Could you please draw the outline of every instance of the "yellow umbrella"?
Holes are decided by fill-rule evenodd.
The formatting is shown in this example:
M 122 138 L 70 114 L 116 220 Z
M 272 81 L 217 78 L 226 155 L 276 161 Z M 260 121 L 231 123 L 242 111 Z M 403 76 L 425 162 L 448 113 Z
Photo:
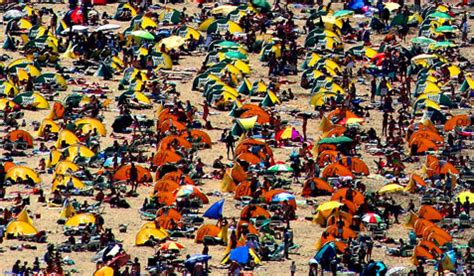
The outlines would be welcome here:
M 463 192 L 462 192 L 457 195 L 457 199 L 458 199 L 464 204 L 466 200 L 467 197 L 472 205 L 474 202 L 474 193 L 473 193 L 469 191 L 465 191 Z
M 385 2 L 384 5 L 389 11 L 394 11 L 399 9 L 400 7 L 401 6 L 397 3 L 393 2 Z
M 76 120 L 75 125 L 79 127 L 81 129 L 83 133 L 87 133 L 95 129 L 97 133 L 104 137 L 106 136 L 107 132 L 105 127 L 103 123 L 100 121 L 94 118 L 81 118 L 83 119 Z
M 237 9 L 238 8 L 237 6 L 227 5 L 223 5 L 216 7 L 211 10 L 210 13 L 213 15 L 222 15 L 226 16 L 230 13 Z
M 108 266 L 103 266 L 98 270 L 94 272 L 93 276 L 113 276 L 115 274 L 113 268 L 112 268 Z
M 207 19 L 200 23 L 199 27 L 198 25 L 198 30 L 201 31 L 207 31 L 208 27 L 216 20 L 214 17 L 208 17 Z
M 398 184 L 388 184 L 384 186 L 378 191 L 380 193 L 378 194 L 390 193 L 402 191 L 404 190 L 404 187 Z
M 165 230 L 153 228 L 145 228 L 143 229 L 142 229 L 137 233 L 135 241 L 135 245 L 143 245 L 149 241 L 151 237 L 156 240 L 158 241 L 166 239 L 168 237 L 168 233 Z
M 168 37 L 163 39 L 159 42 L 157 47 L 158 47 L 160 50 L 163 44 L 168 50 L 175 49 L 175 50 L 185 44 L 185 40 L 183 37 L 175 35 Z
M 316 211 L 323 212 L 327 211 L 331 211 L 332 210 L 340 207 L 344 205 L 340 202 L 336 201 L 328 201 L 318 206 L 318 207 Z
M 65 226 L 70 227 L 77 227 L 81 225 L 82 224 L 88 224 L 90 223 L 95 224 L 95 217 L 93 214 L 87 213 L 82 213 L 73 216 L 66 221 Z

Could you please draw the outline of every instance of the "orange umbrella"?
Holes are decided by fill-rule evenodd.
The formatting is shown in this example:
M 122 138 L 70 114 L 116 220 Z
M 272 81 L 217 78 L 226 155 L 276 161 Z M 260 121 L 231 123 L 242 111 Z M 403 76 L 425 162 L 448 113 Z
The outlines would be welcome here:
M 286 193 L 287 191 L 283 189 L 272 189 L 274 190 L 270 190 L 264 193 L 263 195 L 267 203 L 271 202 L 274 196 L 281 193 Z
M 16 164 L 10 161 L 7 161 L 3 163 L 5 173 L 6 172 L 7 172 L 12 168 L 16 166 Z
M 131 165 L 123 165 L 114 173 L 113 180 L 118 181 L 125 181 L 130 179 L 130 175 Z M 153 179 L 149 170 L 139 165 L 135 165 L 136 170 L 138 175 L 137 180 L 138 183 L 142 183 L 151 182 Z
M 174 151 L 170 150 L 159 150 L 155 155 L 153 159 L 153 164 L 157 166 L 162 166 L 169 163 L 176 163 L 182 159 L 180 155 L 176 154 Z
M 255 116 L 257 116 L 257 123 L 262 124 L 270 123 L 270 117 L 268 113 L 264 111 L 253 109 L 249 110 L 247 110 L 243 112 L 240 116 L 240 118 L 249 118 Z
M 334 189 L 325 181 L 319 178 L 313 178 L 305 181 L 305 182 L 303 186 L 302 196 L 307 197 L 311 196 L 312 192 L 313 192 L 311 188 L 311 181 L 313 181 L 315 189 L 319 192 L 323 192 L 332 193 L 334 192 Z
M 171 217 L 163 215 L 156 219 L 156 222 L 159 223 L 160 227 L 164 229 L 170 230 L 174 229 L 175 225 L 177 225 L 177 221 L 176 221 Z
M 322 174 L 322 175 L 324 178 L 333 177 L 349 177 L 354 178 L 354 176 L 350 170 L 342 165 L 338 163 L 333 163 L 327 166 L 326 166 Z
M 7 139 L 12 142 L 22 141 L 26 143 L 30 147 L 34 146 L 33 145 L 33 139 L 32 135 L 28 132 L 24 130 L 14 130 L 9 133 L 6 136 Z
M 346 240 L 350 238 L 354 238 L 353 239 L 357 237 L 357 234 L 352 230 L 348 227 L 346 227 L 344 226 L 342 230 L 342 239 L 344 239 Z M 325 231 L 334 236 L 337 237 L 338 233 L 338 229 L 337 225 L 330 225 Z
M 322 138 L 336 136 L 340 136 L 344 135 L 345 131 L 346 131 L 346 127 L 339 125 L 333 125 L 330 129 L 322 134 Z
M 238 163 L 234 163 L 233 167 L 230 170 L 230 175 L 235 182 L 239 183 L 246 180 L 248 176 L 244 169 Z
M 458 126 L 469 126 L 471 123 L 469 118 L 467 114 L 462 114 L 464 115 L 460 115 L 454 116 L 446 121 L 445 125 L 444 126 L 445 131 L 450 131 L 454 129 Z
M 185 246 L 177 242 L 169 241 L 168 241 L 160 246 L 160 250 L 179 250 L 185 248 Z

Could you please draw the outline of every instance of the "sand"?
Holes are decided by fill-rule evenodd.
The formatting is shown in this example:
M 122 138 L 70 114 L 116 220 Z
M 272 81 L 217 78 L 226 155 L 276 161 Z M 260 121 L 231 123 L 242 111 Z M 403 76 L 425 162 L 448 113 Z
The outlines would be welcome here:
M 291 223 L 293 229 L 296 243 L 302 245 L 298 253 L 290 256 L 291 260 L 279 262 L 266 262 L 255 270 L 255 275 L 288 275 L 292 260 L 297 264 L 297 275 L 307 274 L 309 259 L 315 255 L 314 244 L 324 228 L 303 219 L 312 214 L 313 206 L 299 205 L 297 211 L 298 220 Z M 124 249 L 133 257 L 138 257 L 144 268 L 147 258 L 153 254 L 154 248 L 134 246 L 135 235 L 144 222 L 140 218 L 138 211 L 145 197 L 152 191 L 153 187 L 139 187 L 139 198 L 126 198 L 132 207 L 128 209 L 113 209 L 106 203 L 104 215 L 105 227 L 113 229 L 117 239 L 122 241 Z M 35 244 L 13 240 L 9 240 L 0 245 L 6 251 L 0 254 L 0 271 L 8 271 L 17 259 L 32 263 L 35 257 L 42 258 L 47 244 Z M 36 202 L 37 197 L 33 195 L 31 204 L 28 208 L 32 214 L 41 214 L 40 218 L 33 219 L 36 229 L 48 231 L 48 243 L 59 243 L 66 240 L 62 226 L 56 223 L 61 209 L 52 209 Z M 308 112 L 313 111 L 309 104 L 310 93 L 299 86 L 301 72 L 296 76 L 285 77 L 294 84 L 281 86 L 283 90 L 291 87 L 297 98 L 278 107 L 282 115 L 282 119 L 288 119 L 299 131 L 301 127 L 301 119 L 295 119 L 285 111 L 295 109 Z M 70 257 L 76 265 L 63 267 L 67 270 L 76 269 L 79 275 L 91 275 L 95 270 L 95 264 L 89 260 L 95 254 L 91 252 L 63 253 L 63 257 Z M 200 150 L 197 155 L 208 165 L 205 170 L 210 172 L 213 159 L 225 153 L 224 145 L 217 142 L 221 134 L 220 130 L 208 131 L 214 142 L 212 149 Z M 382 260 L 389 266 L 411 266 L 410 258 L 386 257 L 383 246 L 374 248 L 373 259 Z M 183 101 L 188 100 L 197 106 L 203 99 L 199 92 L 191 90 L 192 80 L 182 83 L 178 83 L 177 88 Z M 268 68 L 263 66 L 256 54 L 250 54 L 251 71 L 250 81 L 261 79 L 268 80 Z M 209 248 L 212 258 L 210 264 L 213 275 L 222 275 L 227 272 L 219 264 L 226 248 L 219 246 L 214 246 Z M 199 69 L 205 56 L 205 52 L 201 55 L 184 56 L 174 70 L 189 68 Z M 225 112 L 212 110 L 211 121 L 216 128 L 231 128 L 231 117 Z M 107 96 L 112 99 L 121 93 L 117 88 L 122 75 L 116 75 L 112 81 L 105 81 L 87 76 L 89 82 L 96 81 L 107 85 L 112 91 Z M 25 118 L 27 125 L 26 130 L 33 132 L 32 121 L 41 121 L 50 111 L 25 111 Z M 240 213 L 235 207 L 236 202 L 230 194 L 223 194 L 226 201 L 224 207 L 224 217 L 238 217 Z M 362 129 L 373 127 L 379 132 L 381 131 L 381 112 L 372 111 Z M 380 177 L 372 174 L 360 180 L 368 186 L 369 190 L 376 190 L 387 182 Z M 185 245 L 182 255 L 200 253 L 203 246 L 194 243 L 192 239 L 181 239 L 178 240 Z M 108 133 L 112 133 L 111 124 L 117 114 L 115 100 L 108 111 L 103 112 Z M 387 230 L 387 235 L 396 239 L 407 238 L 409 230 L 399 225 Z M 322 133 L 318 130 L 319 120 L 313 119 L 308 122 L 308 137 L 314 141 Z M 24 158 L 15 158 L 15 162 L 19 162 L 34 169 L 43 156 L 31 155 Z M 220 190 L 220 181 L 210 180 L 203 180 L 202 191 L 211 192 Z M 286 161 L 291 151 L 290 147 L 273 149 L 276 161 Z M 407 202 L 413 198 L 418 205 L 418 196 L 409 194 L 394 195 L 395 200 L 402 203 L 402 207 L 407 207 Z M 375 157 L 368 155 L 365 151 L 361 151 L 363 160 L 368 164 L 371 172 L 375 172 Z M 52 175 L 44 174 L 40 176 L 43 182 L 42 186 L 48 193 L 51 187 Z M 192 12 L 198 12 L 196 3 L 186 3 L 172 6 L 180 10 L 185 7 Z M 22 244 L 37 245 L 37 250 L 12 250 L 8 248 Z M 116 9 L 116 3 L 95 8 L 100 12 L 105 11 L 112 15 Z M 298 201 L 301 200 L 301 184 L 292 184 L 292 191 L 296 193 Z M 409 165 L 405 172 L 409 173 L 422 168 L 422 162 Z M 473 231 L 467 229 L 463 239 L 455 239 L 459 243 L 466 243 L 468 237 L 472 237 Z M 114 141 L 109 137 L 102 137 L 101 142 L 102 150 Z M 368 86 L 358 86 L 358 95 L 369 95 Z M 119 233 L 118 228 L 120 224 L 128 224 L 128 233 Z M 65 10 L 65 5 L 38 5 L 60 10 Z M 133 112 L 153 118 L 153 110 Z M 67 92 L 60 92 L 60 100 L 77 87 L 70 85 Z M 7 193 L 23 190 L 24 187 L 14 186 L 8 188 Z M 462 49 L 463 54 L 472 57 L 472 47 Z M 19 53 L 7 52 L 0 49 L 0 53 L 5 53 L 16 58 Z M 8 207 L 12 202 L 1 201 L 0 208 Z M 317 197 L 316 202 L 325 202 L 330 197 Z M 92 202 L 92 198 L 76 197 L 81 203 L 84 199 Z M 221 199 L 216 196 L 210 196 L 211 203 Z M 53 68 L 43 68 L 43 72 L 53 72 Z M 304 35 L 298 39 L 300 45 L 304 40 Z M 298 25 L 304 24 L 304 20 L 297 20 Z M 413 36 L 416 30 L 412 29 L 409 36 Z M 0 133 L 6 134 L 5 130 L 0 127 Z M 374 39 L 380 41 L 381 36 Z M 209 224 L 215 222 L 206 220 Z M 150 149 L 149 154 L 155 149 Z M 118 23 L 111 20 L 110 23 Z M 128 23 L 119 22 L 123 25 Z M 0 150 L 1 155 L 5 152 Z

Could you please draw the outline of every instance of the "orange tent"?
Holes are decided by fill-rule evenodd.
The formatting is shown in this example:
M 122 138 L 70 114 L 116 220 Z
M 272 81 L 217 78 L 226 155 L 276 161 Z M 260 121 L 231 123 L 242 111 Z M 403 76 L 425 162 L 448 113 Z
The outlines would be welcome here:
M 169 172 L 162 176 L 161 179 L 162 180 L 169 180 L 179 183 L 182 177 L 184 177 L 183 182 L 184 180 L 184 183 L 193 185 L 195 184 L 194 180 L 191 179 L 191 177 L 185 174 L 180 170 L 177 171 Z
M 203 240 L 205 236 L 216 237 L 218 237 L 221 232 L 221 228 L 218 227 L 218 226 L 210 224 L 204 224 L 197 230 L 195 240 L 196 243 L 201 243 Z
M 348 227 L 344 226 L 342 230 L 342 239 L 346 239 L 353 238 L 353 239 L 357 237 L 357 234 L 352 230 Z M 334 236 L 335 237 L 337 237 L 338 232 L 337 229 L 337 225 L 330 225 L 325 231 Z
M 164 216 L 166 216 L 172 218 L 177 222 L 181 220 L 182 216 L 175 208 L 165 208 L 163 207 L 159 209 L 158 210 L 156 213 L 157 217 Z
M 10 161 L 7 161 L 3 163 L 4 171 L 7 172 L 8 172 L 8 170 L 16 166 L 16 164 Z
M 170 120 L 166 119 L 158 123 L 158 129 L 161 133 L 165 133 L 167 131 L 172 127 L 176 128 L 178 131 L 182 131 L 186 129 L 186 127 L 183 123 L 179 122 L 176 120 L 168 119 Z
M 425 219 L 421 219 L 421 218 L 416 220 L 413 227 L 416 235 L 418 236 L 416 237 L 422 237 L 423 235 L 424 230 L 428 227 L 436 225 L 434 223 Z
M 311 196 L 313 192 L 311 189 L 312 184 L 311 182 L 312 180 L 315 189 L 318 194 L 321 192 L 333 193 L 334 189 L 325 181 L 319 178 L 313 178 L 305 181 L 303 187 L 302 195 L 303 197 L 307 197 Z
M 221 192 L 234 192 L 237 186 L 236 184 L 230 175 L 230 169 L 227 169 L 224 174 L 222 179 L 221 186 Z
M 342 110 L 338 108 L 336 108 L 336 109 L 330 112 L 327 116 L 328 119 L 332 121 L 337 121 L 337 124 L 344 125 L 353 120 L 356 122 L 362 122 L 365 120 L 354 113 L 350 111 L 346 110 Z
M 329 163 L 332 163 L 336 161 L 339 151 L 335 150 L 323 150 L 318 153 L 317 161 L 319 166 L 322 167 Z
M 161 228 L 168 229 L 172 229 L 177 225 L 178 221 L 177 221 L 173 218 L 169 216 L 162 215 L 156 219 L 156 222 L 158 222 Z
M 250 183 L 249 181 L 243 181 L 236 187 L 235 192 L 234 199 L 235 199 L 239 200 L 241 197 L 246 196 L 251 196 Z
M 418 175 L 416 174 L 412 174 L 408 183 L 405 189 L 405 190 L 410 192 L 413 193 L 415 192 L 417 186 L 426 186 L 426 182 Z
M 49 119 L 55 120 L 63 118 L 65 112 L 65 108 L 63 104 L 59 102 L 55 101 L 52 107 L 52 108 L 51 112 L 49 116 Z
M 255 226 L 251 223 L 248 221 L 240 219 L 237 225 L 237 231 L 236 233 L 238 237 L 239 235 L 239 230 L 246 225 L 248 230 L 248 233 L 258 235 L 259 233 L 259 232 Z
M 349 169 L 354 173 L 364 175 L 369 175 L 369 169 L 367 165 L 361 159 L 353 157 L 348 157 L 343 157 L 340 162 L 342 165 Z M 349 158 L 350 158 L 350 164 L 348 164 L 349 162 Z
M 418 264 L 418 259 L 422 259 L 429 260 L 435 259 L 435 257 L 431 252 L 430 254 L 429 250 L 422 246 L 420 246 L 416 245 L 414 250 L 413 253 L 413 260 L 414 264 Z
M 460 115 L 454 116 L 446 121 L 444 128 L 445 131 L 450 131 L 454 129 L 458 126 L 469 126 L 471 123 L 469 118 L 467 114 L 462 114 L 464 115 Z
M 33 145 L 33 139 L 32 135 L 28 132 L 24 130 L 14 130 L 12 131 L 6 135 L 6 139 L 7 139 L 12 142 L 22 141 L 26 143 L 30 147 L 34 146 Z
M 243 104 L 239 109 L 243 111 L 245 111 L 254 110 L 266 113 L 266 111 L 261 107 L 257 105 L 253 104 Z
M 118 181 L 125 181 L 130 179 L 130 175 L 131 165 L 123 165 L 115 172 L 113 176 L 113 180 Z M 139 183 L 153 182 L 153 179 L 149 170 L 144 168 L 143 167 L 139 165 L 135 165 L 137 172 L 138 176 L 137 181 Z
M 184 138 L 179 136 L 173 135 L 169 135 L 162 139 L 161 140 L 158 149 L 161 150 L 168 150 L 172 149 L 174 144 L 181 147 L 190 149 L 191 147 L 192 149 L 192 144 Z
M 444 142 L 444 138 L 442 137 L 437 133 L 427 130 L 418 130 L 411 135 L 408 141 L 410 143 L 414 140 L 418 138 L 424 138 L 436 143 L 443 144 Z
M 240 116 L 240 118 L 249 118 L 255 116 L 257 116 L 257 123 L 261 124 L 265 124 L 270 122 L 270 117 L 268 113 L 262 110 L 252 109 L 251 110 L 247 110 L 243 112 Z
M 419 137 L 414 139 L 409 143 L 410 147 L 416 145 L 416 153 L 424 153 L 427 151 L 438 151 L 438 146 L 432 141 L 426 138 L 421 138 Z
M 324 171 L 323 169 L 322 177 L 326 178 L 331 177 L 349 177 L 354 178 L 354 176 L 350 170 L 342 165 L 337 163 L 333 163 L 325 167 Z
M 208 148 L 211 148 L 212 146 L 212 141 L 210 136 L 209 135 L 209 134 L 202 130 L 194 129 L 190 131 L 185 131 L 181 136 L 181 137 L 190 139 L 189 138 L 190 135 L 193 140 L 200 139 L 201 142 L 205 143 Z
M 430 252 L 437 254 L 439 256 L 442 254 L 442 250 L 434 243 L 430 241 L 426 240 L 421 240 L 417 246 L 420 246 L 426 249 Z
M 284 189 L 273 189 L 264 193 L 263 196 L 264 197 L 266 202 L 271 202 L 272 198 L 276 195 L 282 193 L 284 193 L 288 192 Z
M 429 177 L 431 177 L 436 174 L 449 174 L 447 173 L 455 174 L 459 174 L 459 170 L 455 168 L 455 166 L 449 162 L 445 161 L 441 161 L 437 158 L 431 155 L 429 155 L 428 157 L 427 155 L 426 166 L 427 170 L 426 172 Z
M 155 155 L 153 159 L 153 164 L 157 166 L 162 166 L 168 163 L 176 163 L 182 159 L 181 156 L 170 150 L 159 150 Z
M 172 180 L 161 179 L 155 183 L 154 187 L 154 191 L 157 192 L 162 192 L 169 193 L 173 192 L 179 188 L 179 184 L 176 182 Z
M 244 220 L 248 220 L 251 218 L 257 217 L 261 217 L 262 216 L 266 218 L 270 218 L 271 216 L 269 212 L 262 207 L 257 205 L 249 204 L 242 209 L 241 213 L 240 218 Z
M 262 160 L 257 156 L 251 153 L 240 153 L 236 158 L 236 159 L 247 162 L 250 164 L 257 164 L 261 162 Z
M 337 146 L 333 144 L 318 144 L 317 146 L 316 144 L 313 150 L 314 155 L 316 155 L 316 156 L 321 152 L 327 150 L 331 150 L 335 151 L 337 150 Z
M 431 206 L 429 205 L 422 205 L 418 211 L 419 218 L 426 219 L 430 221 L 438 221 L 442 220 L 443 217 L 440 212 Z
M 352 224 L 352 219 L 353 217 L 351 213 L 339 211 L 328 217 L 326 225 L 327 223 L 328 227 L 330 225 L 336 224 L 340 219 L 344 221 L 344 225 L 348 227 Z
M 158 192 L 158 193 L 154 195 L 154 196 L 159 204 L 164 204 L 162 205 L 170 206 L 174 204 L 176 200 L 176 197 L 172 194 L 174 193 L 164 192 Z
M 354 190 L 352 190 L 351 194 L 348 194 L 348 188 L 342 188 L 333 193 L 331 200 L 338 201 L 341 199 L 348 200 L 348 195 L 350 200 L 351 196 L 353 199 L 348 201 L 351 201 L 357 205 L 361 205 L 363 204 L 365 200 L 364 196 L 361 192 Z
M 428 240 L 435 241 L 441 246 L 448 242 L 452 241 L 452 238 L 450 234 L 445 231 L 445 230 L 434 224 L 431 225 L 424 228 L 422 237 Z
M 233 169 L 232 167 L 230 170 L 230 175 L 235 182 L 238 183 L 239 183 L 246 180 L 248 177 L 248 176 L 244 169 L 238 163 L 234 163 Z

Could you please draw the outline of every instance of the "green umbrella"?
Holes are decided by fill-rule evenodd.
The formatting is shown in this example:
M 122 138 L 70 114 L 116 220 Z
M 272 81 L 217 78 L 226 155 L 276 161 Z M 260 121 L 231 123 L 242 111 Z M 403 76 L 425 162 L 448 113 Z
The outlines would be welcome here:
M 430 38 L 428 38 L 424 36 L 420 36 L 418 37 L 412 38 L 411 42 L 415 44 L 423 44 L 428 45 L 436 42 L 436 41 Z
M 337 144 L 350 143 L 354 141 L 350 138 L 345 136 L 340 136 L 338 137 L 329 137 L 321 139 L 318 143 L 319 144 Z
M 225 58 L 233 60 L 246 60 L 249 58 L 246 55 L 240 52 L 236 51 L 229 51 L 224 53 Z
M 144 39 L 150 40 L 154 40 L 154 36 L 149 32 L 148 31 L 138 30 L 139 31 L 134 31 L 130 33 L 132 36 Z
M 257 8 L 259 8 L 263 11 L 270 11 L 271 9 L 271 5 L 265 0 L 252 0 L 252 5 Z
M 434 30 L 437 32 L 455 32 L 457 29 L 455 27 L 451 26 L 447 26 L 443 25 L 443 26 L 438 27 Z
M 437 11 L 433 13 L 428 16 L 432 18 L 443 19 L 453 19 L 452 17 L 445 13 L 443 12 Z
M 293 169 L 289 166 L 285 164 L 276 164 L 267 169 L 270 172 L 293 172 Z
M 354 11 L 350 10 L 340 10 L 336 11 L 333 15 L 334 17 L 339 18 L 350 16 L 352 16 L 354 13 Z
M 430 45 L 430 48 L 432 49 L 449 48 L 453 48 L 458 46 L 454 43 L 450 41 L 438 41 L 440 42 L 436 42 Z
M 216 44 L 216 46 L 218 46 L 222 48 L 238 48 L 243 47 L 240 44 L 232 41 L 222 41 Z

